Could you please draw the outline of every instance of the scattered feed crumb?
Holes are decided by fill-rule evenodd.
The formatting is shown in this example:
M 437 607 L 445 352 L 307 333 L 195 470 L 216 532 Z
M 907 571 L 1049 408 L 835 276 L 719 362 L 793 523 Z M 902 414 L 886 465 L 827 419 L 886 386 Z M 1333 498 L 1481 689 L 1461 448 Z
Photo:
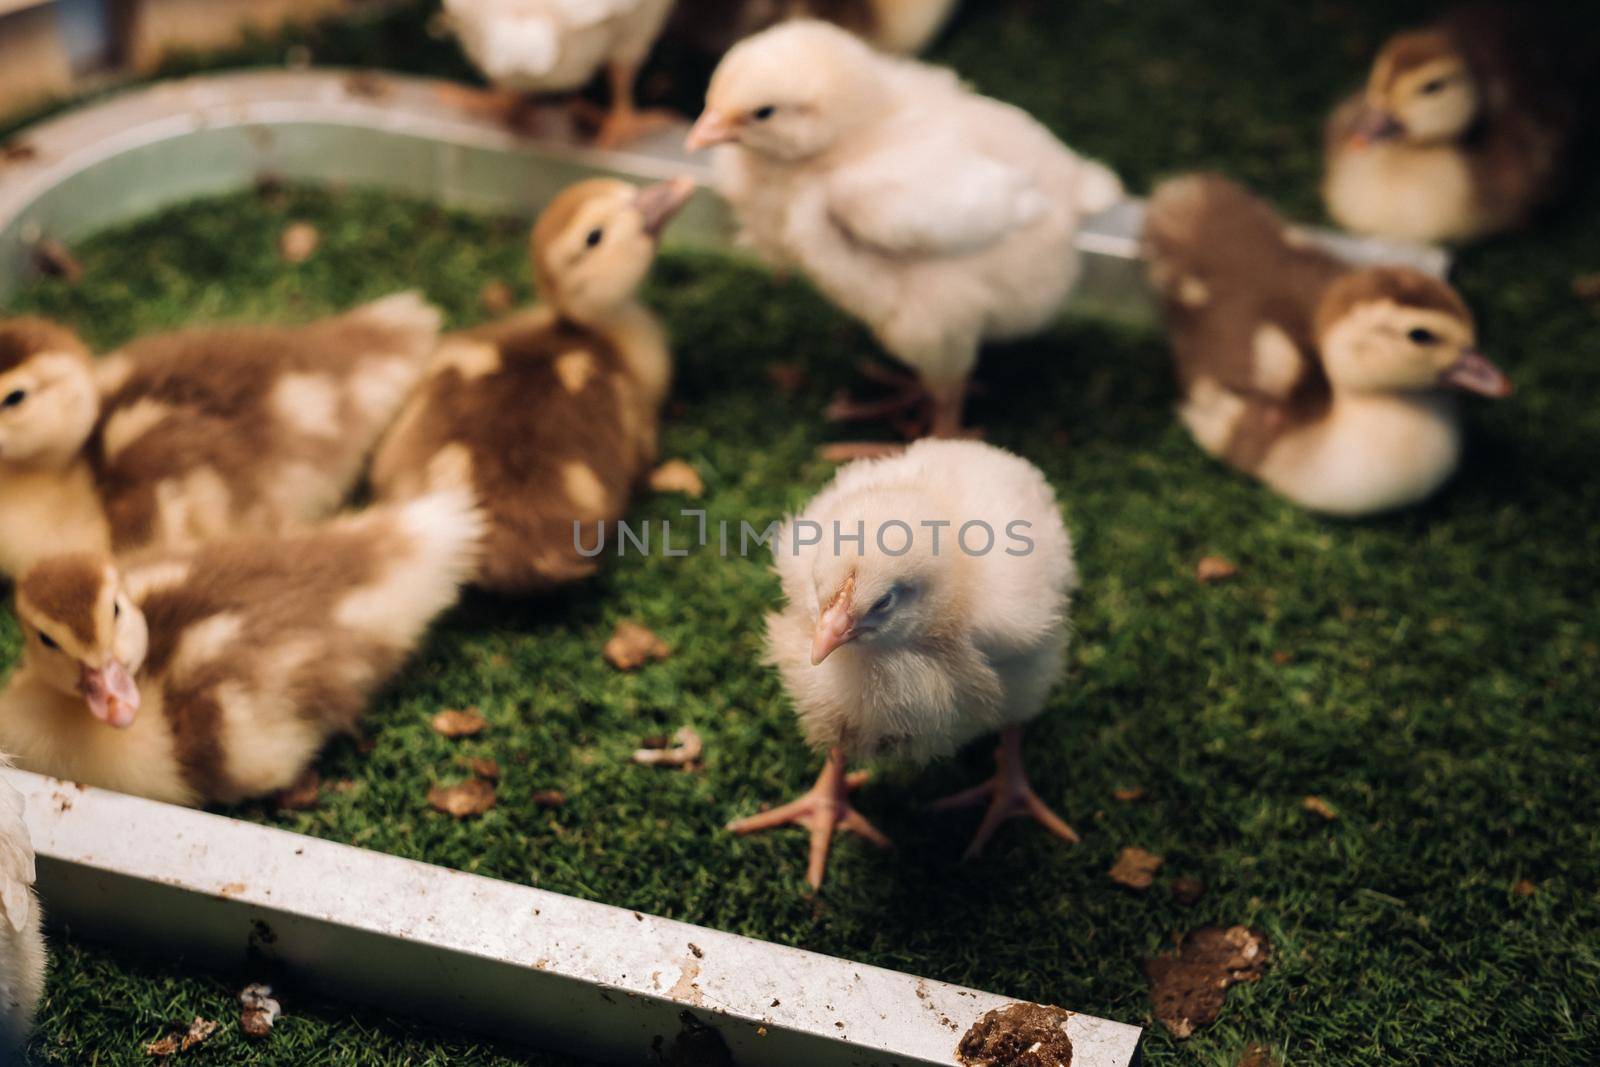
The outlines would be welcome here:
M 1124 803 L 1131 803 L 1143 799 L 1147 794 L 1144 787 L 1119 787 L 1113 791 L 1114 800 Z
M 636 750 L 631 757 L 631 762 L 642 765 L 664 766 L 695 769 L 703 752 L 703 742 L 697 731 L 691 726 L 684 726 L 674 733 L 671 747 L 659 748 L 644 747 Z
M 316 227 L 309 222 L 297 221 L 286 226 L 280 235 L 278 245 L 279 254 L 284 261 L 291 264 L 305 263 L 315 252 L 320 242 L 320 233 Z
M 649 476 L 648 484 L 652 491 L 660 493 L 680 493 L 693 498 L 700 498 L 704 492 L 704 483 L 697 470 L 687 462 L 679 459 L 673 459 L 662 464 L 653 470 Z
M 1026 1003 L 1017 1003 L 985 1013 L 963 1036 L 956 1049 L 957 1059 L 966 1067 L 1069 1067 L 1073 1058 L 1073 1049 L 1064 1026 L 1073 1014 L 1057 1007 Z
M 1119 884 L 1129 888 L 1141 891 L 1148 888 L 1153 882 L 1154 876 L 1163 863 L 1163 857 L 1138 847 L 1124 847 L 1109 872 L 1110 877 Z
M 433 729 L 442 736 L 453 738 L 475 735 L 483 731 L 488 724 L 475 708 L 469 708 L 464 710 L 442 710 L 431 719 Z
M 1327 821 L 1332 821 L 1338 818 L 1338 813 L 1328 802 L 1316 795 L 1306 795 L 1301 802 L 1305 810 Z
M 452 786 L 435 786 L 430 789 L 427 798 L 430 805 L 437 810 L 459 819 L 482 815 L 495 806 L 496 796 L 493 784 L 480 778 L 473 778 Z
M 1201 558 L 1198 562 L 1195 569 L 1195 578 L 1202 583 L 1210 584 L 1226 580 L 1239 574 L 1237 566 L 1225 558 L 1220 556 L 1211 555 Z
M 491 781 L 498 781 L 501 776 L 501 768 L 497 761 L 489 758 L 471 757 L 465 757 L 460 761 L 474 776 Z
M 1206 884 L 1198 879 L 1187 875 L 1180 875 L 1173 879 L 1171 886 L 1171 891 L 1176 902 L 1185 907 L 1191 906 L 1199 901 L 1207 889 Z
M 1180 938 L 1176 952 L 1145 961 L 1144 968 L 1157 1018 L 1178 1039 L 1187 1039 L 1196 1029 L 1214 1022 L 1221 1010 L 1227 989 L 1233 984 L 1258 981 L 1270 958 L 1271 945 L 1262 931 L 1241 925 L 1228 928 L 1208 927 L 1197 929 Z
M 605 644 L 602 651 L 605 659 L 615 668 L 626 671 L 635 670 L 649 662 L 667 659 L 671 652 L 670 646 L 652 631 L 636 622 L 624 621 L 618 624 L 612 636 Z
M 1517 895 L 1523 897 L 1533 897 L 1537 892 L 1537 884 L 1528 879 L 1524 878 L 1517 881 L 1513 887 L 1513 892 Z

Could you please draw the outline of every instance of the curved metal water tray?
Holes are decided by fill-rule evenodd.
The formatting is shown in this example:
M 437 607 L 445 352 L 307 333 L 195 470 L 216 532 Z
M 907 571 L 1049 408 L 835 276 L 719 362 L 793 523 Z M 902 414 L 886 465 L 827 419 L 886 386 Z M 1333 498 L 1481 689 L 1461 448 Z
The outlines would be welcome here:
M 374 186 L 424 197 L 452 207 L 531 215 L 561 187 L 587 176 L 614 175 L 650 180 L 688 173 L 705 183 L 710 172 L 703 158 L 690 159 L 682 153 L 683 131 L 669 130 L 626 151 L 602 151 L 561 140 L 529 140 L 465 105 L 471 94 L 443 82 L 373 73 L 255 71 L 192 78 L 132 91 L 43 124 L 18 138 L 28 149 L 0 159 L 0 302 L 30 276 L 33 244 L 46 237 L 71 243 L 106 227 L 192 198 L 244 189 L 262 176 Z M 1136 258 L 1142 207 L 1133 201 L 1089 221 L 1078 240 L 1085 257 L 1085 279 L 1076 298 L 1082 305 L 1112 311 L 1149 307 Z M 1449 257 L 1436 249 L 1319 235 L 1333 250 L 1351 260 L 1406 262 L 1443 276 Z M 725 244 L 733 234 L 726 213 L 711 194 L 702 191 L 670 232 L 675 242 Z

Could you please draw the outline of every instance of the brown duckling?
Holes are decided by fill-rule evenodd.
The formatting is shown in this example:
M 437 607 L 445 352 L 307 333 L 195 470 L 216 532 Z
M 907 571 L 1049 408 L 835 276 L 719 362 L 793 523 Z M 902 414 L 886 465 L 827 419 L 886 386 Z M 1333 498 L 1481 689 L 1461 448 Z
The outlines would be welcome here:
M 1331 217 L 1351 231 L 1418 241 L 1459 241 L 1518 228 L 1558 191 L 1564 178 L 1580 111 L 1581 84 L 1586 80 L 1567 57 L 1572 51 L 1543 20 L 1507 5 L 1486 4 L 1458 9 L 1433 26 L 1394 35 L 1377 55 L 1365 90 L 1334 111 L 1326 130 L 1323 193 Z
M 24 769 L 175 803 L 233 802 L 278 791 L 293 784 L 331 735 L 353 730 L 372 693 L 396 673 L 435 616 L 452 605 L 476 562 L 481 518 L 466 493 L 451 491 L 333 521 L 311 532 L 216 541 L 188 550 L 156 550 L 116 564 L 106 555 L 79 553 L 46 558 L 23 575 L 16 589 L 16 613 L 26 639 L 22 661 L 0 698 L 0 742 Z
M 1269 207 L 1236 185 L 1217 176 L 1188 176 L 1159 186 L 1151 200 L 1144 237 L 1152 280 L 1162 295 L 1181 395 L 1180 417 L 1203 449 L 1261 480 L 1286 497 L 1312 510 L 1349 517 L 1411 504 L 1428 496 L 1450 476 L 1459 461 L 1460 437 L 1454 389 L 1500 398 L 1512 390 L 1506 376 L 1477 350 L 1472 313 L 1450 285 L 1417 271 L 1398 267 L 1352 268 L 1290 231 Z
M 501 593 L 520 594 L 585 577 L 596 567 L 575 545 L 575 523 L 591 529 L 621 518 L 634 487 L 656 457 L 659 413 L 672 372 L 666 339 L 656 318 L 635 297 L 655 255 L 657 236 L 694 191 L 687 178 L 639 189 L 622 181 L 596 178 L 565 189 L 545 210 L 531 233 L 531 257 L 542 306 L 444 340 L 426 377 L 379 447 L 371 481 L 379 499 L 401 499 L 449 485 L 470 488 L 486 509 L 488 529 L 477 585 Z
M 330 515 L 347 499 L 378 436 L 392 420 L 436 344 L 441 315 L 417 295 L 405 292 L 305 326 L 225 326 L 141 338 L 98 362 L 69 330 L 35 318 L 0 320 L 0 569 L 14 576 L 45 555 L 74 551 L 123 553 L 154 545 L 180 546 L 239 532 L 271 532 Z

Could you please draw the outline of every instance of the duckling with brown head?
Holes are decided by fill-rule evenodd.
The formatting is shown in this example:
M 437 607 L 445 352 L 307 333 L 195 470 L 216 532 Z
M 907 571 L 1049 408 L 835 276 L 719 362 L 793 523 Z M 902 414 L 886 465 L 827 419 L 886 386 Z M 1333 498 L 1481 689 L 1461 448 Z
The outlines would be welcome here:
M 590 531 L 621 518 L 632 491 L 656 456 L 659 414 L 672 375 L 667 343 L 660 325 L 635 295 L 653 262 L 660 233 L 691 196 L 694 186 L 687 178 L 640 189 L 624 182 L 597 178 L 568 188 L 545 209 L 532 231 L 529 251 L 541 306 L 445 339 L 428 373 L 379 449 L 371 478 L 378 497 L 398 500 L 445 486 L 468 487 L 484 505 L 490 526 L 476 584 L 505 595 L 533 592 L 590 575 L 596 564 L 577 550 L 575 523 Z
M 1152 197 L 1144 237 L 1152 280 L 1162 294 L 1181 397 L 1180 417 L 1204 450 L 1252 475 L 1304 507 L 1333 514 L 1361 515 L 1415 503 L 1433 493 L 1456 469 L 1460 453 L 1459 419 L 1453 394 L 1462 390 L 1494 398 L 1510 394 L 1510 381 L 1476 349 L 1475 322 L 1466 304 L 1448 284 L 1406 267 L 1350 268 L 1292 231 L 1265 205 L 1235 184 L 1214 176 L 1190 176 L 1164 184 Z

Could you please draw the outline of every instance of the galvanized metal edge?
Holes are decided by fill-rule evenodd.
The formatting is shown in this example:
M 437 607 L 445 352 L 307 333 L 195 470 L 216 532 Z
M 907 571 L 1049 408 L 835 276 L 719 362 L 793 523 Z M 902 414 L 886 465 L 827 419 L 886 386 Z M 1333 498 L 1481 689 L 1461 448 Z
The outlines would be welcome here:
M 156 949 L 207 965 L 274 973 L 338 998 L 617 1063 L 660 1063 L 687 1028 L 713 1026 L 737 1065 L 787 1067 L 954 1065 L 960 1036 L 985 1013 L 1009 1003 L 1002 997 L 561 895 L 24 772 L 0 771 L 23 795 L 39 863 L 39 887 L 47 914 L 76 933 Z M 1135 1060 L 1140 1028 L 1074 1013 L 1067 1024 L 1076 1067 L 1125 1067 Z
M 562 186 L 581 177 L 607 173 L 646 180 L 685 174 L 707 183 L 711 172 L 705 158 L 684 155 L 681 130 L 667 130 L 627 151 L 603 151 L 561 139 L 522 137 L 473 101 L 472 91 L 449 83 L 382 73 L 270 70 L 227 73 L 158 83 L 58 117 L 20 134 L 22 149 L 0 156 L 0 300 L 30 275 L 30 249 L 42 236 L 72 242 L 112 224 L 199 196 L 242 189 L 266 173 L 290 179 L 370 185 L 425 196 L 450 206 L 531 214 Z M 1088 221 L 1078 237 L 1086 272 L 1076 300 L 1092 308 L 1148 313 L 1149 301 L 1137 263 L 1142 206 L 1133 200 Z M 1306 231 L 1352 261 L 1409 263 L 1442 277 L 1450 257 L 1437 248 L 1351 238 L 1316 230 Z M 720 204 L 708 193 L 699 197 L 672 231 L 675 240 L 727 245 L 733 230 Z

